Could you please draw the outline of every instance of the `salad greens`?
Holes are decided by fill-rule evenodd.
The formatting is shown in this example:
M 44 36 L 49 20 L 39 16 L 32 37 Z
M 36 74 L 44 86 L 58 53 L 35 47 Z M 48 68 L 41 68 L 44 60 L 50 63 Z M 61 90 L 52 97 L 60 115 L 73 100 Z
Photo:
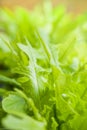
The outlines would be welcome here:
M 67 13 L 62 5 L 53 9 L 50 3 L 46 2 L 43 7 L 36 8 L 32 13 L 24 9 L 19 7 L 13 11 L 6 9 L 0 9 L 0 101 L 0 127 L 12 130 L 74 130 L 87 130 L 87 14 L 84 14 L 74 19 L 72 15 Z

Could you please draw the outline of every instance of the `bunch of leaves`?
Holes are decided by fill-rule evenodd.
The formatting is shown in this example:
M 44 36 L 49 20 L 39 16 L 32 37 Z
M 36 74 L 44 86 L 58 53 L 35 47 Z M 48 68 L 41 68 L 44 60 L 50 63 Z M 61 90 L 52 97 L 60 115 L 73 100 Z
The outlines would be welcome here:
M 18 130 L 18 129 L 25 130 L 86 130 L 87 128 L 87 81 L 87 34 L 87 15 L 84 14 L 74 19 L 71 14 L 67 14 L 63 6 L 52 8 L 51 4 L 46 2 L 41 8 L 36 8 L 34 12 L 30 12 L 22 8 L 18 8 L 14 11 L 10 11 L 9 9 L 1 9 L 0 12 L 0 95 L 1 99 L 0 104 L 0 117 L 3 128 Z

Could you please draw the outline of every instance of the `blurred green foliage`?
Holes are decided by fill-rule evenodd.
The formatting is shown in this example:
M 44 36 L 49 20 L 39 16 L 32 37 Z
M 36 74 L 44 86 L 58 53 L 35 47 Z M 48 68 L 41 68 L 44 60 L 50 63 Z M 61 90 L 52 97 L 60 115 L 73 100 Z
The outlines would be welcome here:
M 2 109 L 0 109 L 0 113 L 8 113 L 6 117 L 0 115 L 2 122 L 3 128 L 18 130 L 18 129 L 25 130 L 80 130 L 86 130 L 87 128 L 87 92 L 87 38 L 87 14 L 83 14 L 75 19 L 73 19 L 71 14 L 67 14 L 64 7 L 60 6 L 53 9 L 50 2 L 46 2 L 43 6 L 43 8 L 41 7 L 36 8 L 33 12 L 29 12 L 22 8 L 18 8 L 13 12 L 6 8 L 0 10 L 0 53 L 0 83 L 3 84 L 3 88 L 0 88 L 0 94 L 2 98 Z

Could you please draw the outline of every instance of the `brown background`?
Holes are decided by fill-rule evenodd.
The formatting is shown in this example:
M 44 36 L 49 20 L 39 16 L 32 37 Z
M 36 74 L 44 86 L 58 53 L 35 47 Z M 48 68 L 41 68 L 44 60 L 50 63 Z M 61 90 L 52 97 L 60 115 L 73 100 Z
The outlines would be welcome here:
M 59 3 L 63 3 L 67 8 L 68 12 L 69 11 L 75 12 L 75 14 L 79 14 L 79 13 L 87 11 L 86 7 L 87 9 L 87 0 L 52 0 L 54 6 L 58 5 Z M 0 4 L 1 6 L 5 6 L 11 8 L 15 7 L 13 6 L 18 6 L 19 5 L 29 9 L 33 9 L 35 5 L 36 6 L 39 2 L 40 3 L 44 0 L 0 0 Z

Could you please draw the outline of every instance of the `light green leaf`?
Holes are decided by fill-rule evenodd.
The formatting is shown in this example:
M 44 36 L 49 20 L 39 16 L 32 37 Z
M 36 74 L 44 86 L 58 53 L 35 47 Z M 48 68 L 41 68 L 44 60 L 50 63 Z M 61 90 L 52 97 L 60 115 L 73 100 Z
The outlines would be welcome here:
M 24 116 L 23 118 L 20 118 L 10 115 L 8 116 L 4 119 L 3 120 L 3 124 L 7 129 L 11 129 L 12 130 L 12 129 L 17 130 L 46 130 L 45 125 L 45 123 L 44 122 L 40 122 L 35 120 L 32 118 L 28 116 Z
M 0 75 L 0 82 L 3 83 L 10 84 L 11 85 L 20 86 L 20 84 L 14 79 L 9 78 L 2 75 Z
M 25 113 L 27 106 L 26 108 L 26 103 L 24 99 L 17 95 L 10 94 L 8 97 L 4 98 L 4 100 L 2 102 L 2 106 L 5 112 L 6 110 L 7 113 L 11 113 L 17 111 L 15 112 L 20 112 Z

